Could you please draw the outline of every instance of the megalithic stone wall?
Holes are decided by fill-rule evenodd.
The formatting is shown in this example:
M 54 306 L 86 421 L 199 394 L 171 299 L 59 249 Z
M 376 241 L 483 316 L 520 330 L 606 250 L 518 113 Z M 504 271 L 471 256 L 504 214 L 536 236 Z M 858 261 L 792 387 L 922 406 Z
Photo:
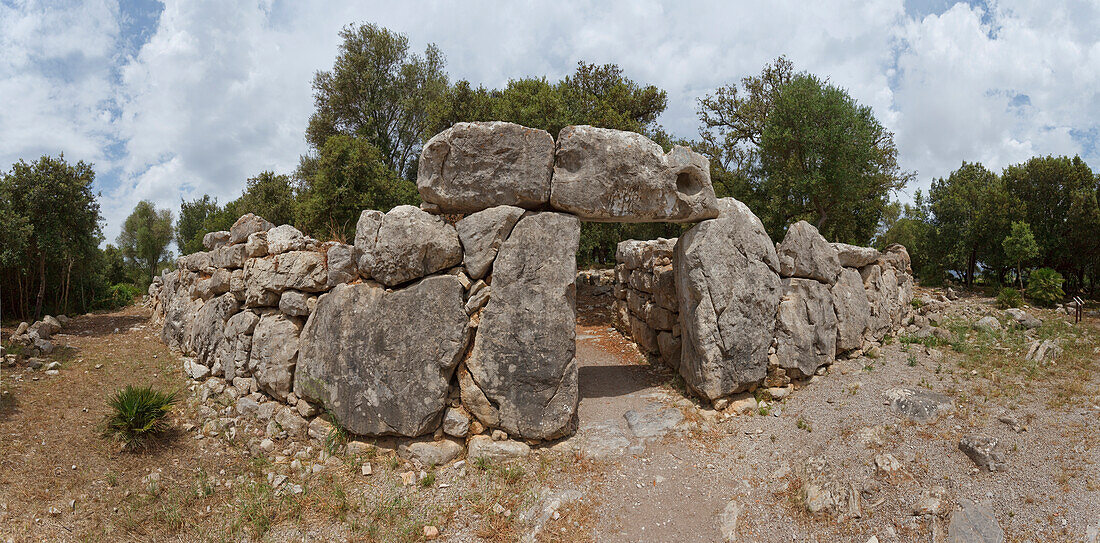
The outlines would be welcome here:
M 679 370 L 693 393 L 712 401 L 762 384 L 812 374 L 840 353 L 856 351 L 899 326 L 908 312 L 912 283 L 907 252 L 900 245 L 879 251 L 828 243 L 807 223 L 794 224 L 777 249 L 754 214 L 736 199 L 715 199 L 705 158 L 681 146 L 668 151 L 637 134 L 583 126 L 563 128 L 556 141 L 548 133 L 508 123 L 460 123 L 432 138 L 423 150 L 417 184 L 424 204 L 361 212 L 353 244 L 316 241 L 289 225 L 277 226 L 249 213 L 227 230 L 204 236 L 205 251 L 178 258 L 176 269 L 166 271 L 150 286 L 154 321 L 162 323 L 161 340 L 189 357 L 184 368 L 193 379 L 225 379 L 253 403 L 273 402 L 278 408 L 264 410 L 281 428 L 302 431 L 321 406 L 354 434 L 416 437 L 442 430 L 454 437 L 496 429 L 529 441 L 555 439 L 574 432 L 579 393 L 575 341 L 576 256 L 582 220 L 622 222 L 699 222 L 677 240 L 627 241 L 618 246 L 616 310 L 620 324 L 643 348 Z
M 908 315 L 913 290 L 908 252 L 901 245 L 892 245 L 883 252 L 870 248 L 827 242 L 812 225 L 802 221 L 791 226 L 782 242 L 773 246 L 760 220 L 742 203 L 729 197 L 719 200 L 720 217 L 698 223 L 677 240 L 623 241 L 617 250 L 615 315 L 618 327 L 633 338 L 643 352 L 659 356 L 682 375 L 691 391 L 711 402 L 761 385 L 783 386 L 793 378 L 809 377 L 841 356 L 852 356 L 900 327 Z M 676 358 L 661 344 L 661 329 L 651 317 L 653 309 L 670 295 L 665 280 L 672 271 L 672 295 L 676 297 L 676 322 L 661 324 L 669 331 L 666 340 L 675 339 Z
M 616 252 L 616 259 L 613 313 L 616 327 L 623 333 L 631 337 L 645 353 L 659 357 L 665 363 L 674 369 L 679 369 L 681 353 L 681 330 L 679 324 L 679 303 L 677 299 L 672 262 L 676 239 L 660 239 L 647 241 L 627 240 L 619 243 Z
M 275 417 L 283 427 L 302 428 L 296 417 L 317 409 L 294 409 L 299 405 L 321 405 L 351 432 L 362 435 L 420 436 L 443 428 L 455 437 L 466 437 L 467 428 L 500 429 L 514 437 L 539 440 L 558 438 L 572 433 L 579 399 L 575 353 L 575 277 L 581 220 L 687 222 L 718 216 L 706 158 L 680 146 L 668 153 L 638 134 L 590 127 L 566 127 L 555 142 L 549 133 L 508 123 L 459 123 L 431 139 L 422 151 L 417 185 L 425 204 L 361 212 L 353 245 L 312 239 L 289 225 L 276 226 L 255 215 L 242 216 L 229 231 L 209 233 L 203 240 L 207 250 L 183 257 L 150 286 L 155 321 L 163 322 L 161 337 L 166 344 L 190 356 L 184 367 L 194 379 L 222 378 L 259 400 L 283 403 Z M 463 215 L 452 225 L 439 213 Z

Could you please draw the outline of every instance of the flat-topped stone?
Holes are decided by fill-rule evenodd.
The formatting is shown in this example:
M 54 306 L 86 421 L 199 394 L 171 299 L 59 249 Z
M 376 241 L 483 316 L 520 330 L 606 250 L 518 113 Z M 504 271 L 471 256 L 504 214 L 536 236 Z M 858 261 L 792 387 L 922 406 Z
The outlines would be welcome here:
M 548 132 L 505 122 L 458 123 L 430 139 L 423 149 L 418 169 L 417 188 L 423 200 L 438 207 L 443 213 L 469 213 L 500 205 L 510 205 L 531 209 L 544 208 L 549 199 L 554 156 L 554 140 Z
M 584 220 L 606 222 L 694 222 L 719 216 L 709 172 L 709 160 L 683 146 L 674 146 L 667 155 L 660 145 L 637 133 L 581 125 L 566 127 L 559 132 L 550 199 L 551 207 L 574 214 Z

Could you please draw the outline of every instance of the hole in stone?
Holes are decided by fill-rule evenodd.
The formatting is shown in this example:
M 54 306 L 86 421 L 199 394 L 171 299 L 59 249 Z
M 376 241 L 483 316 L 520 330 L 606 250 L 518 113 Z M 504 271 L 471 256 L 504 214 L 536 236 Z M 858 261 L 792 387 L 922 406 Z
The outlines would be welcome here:
M 688 195 L 693 195 L 699 192 L 703 187 L 703 183 L 698 172 L 693 169 L 681 171 L 677 176 L 676 183 L 678 192 Z

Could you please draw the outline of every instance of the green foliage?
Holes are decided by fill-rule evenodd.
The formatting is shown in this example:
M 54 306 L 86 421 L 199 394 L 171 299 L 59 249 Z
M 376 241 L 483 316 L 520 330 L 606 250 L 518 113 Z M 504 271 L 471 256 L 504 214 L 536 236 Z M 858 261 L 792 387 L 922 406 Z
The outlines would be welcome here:
M 31 164 L 21 160 L 13 165 L 9 173 L 0 173 L 0 297 L 3 301 L 5 314 L 36 318 L 45 312 L 66 313 L 75 307 L 85 311 L 91 300 L 85 293 L 96 288 L 101 276 L 93 266 L 98 263 L 98 245 L 102 239 L 100 208 L 92 188 L 95 176 L 91 165 L 83 162 L 70 164 L 61 155 L 57 157 L 43 156 Z
M 310 119 L 305 138 L 312 148 L 320 151 L 331 137 L 341 135 L 359 138 L 379 151 L 383 164 L 401 176 L 415 174 L 415 161 L 421 142 L 431 136 L 425 132 L 431 104 L 440 100 L 447 88 L 443 54 L 435 45 L 428 44 L 423 56 L 410 52 L 407 37 L 372 24 L 346 26 L 339 34 L 343 40 L 332 70 L 319 72 L 314 76 L 313 86 L 316 111 Z
M 925 246 L 930 258 L 938 261 L 944 270 L 956 270 L 968 285 L 973 285 L 979 262 L 991 265 L 1005 262 L 1002 241 L 1009 232 L 1009 220 L 1015 207 L 1005 190 L 1004 184 L 998 176 L 980 164 L 964 162 L 960 168 L 950 174 L 948 178 L 933 180 L 929 195 L 931 229 Z
M 167 415 L 177 400 L 177 393 L 165 393 L 146 386 L 137 387 L 130 385 L 116 392 L 108 401 L 111 412 L 104 421 L 103 433 L 104 437 L 115 437 L 121 440 L 130 450 L 143 449 L 149 445 L 151 440 L 166 430 L 168 426 Z
M 774 239 L 779 239 L 790 223 L 803 219 L 817 225 L 826 239 L 861 244 L 869 242 L 889 210 L 889 195 L 913 176 L 899 168 L 893 137 L 877 120 L 869 107 L 858 104 L 842 89 L 807 73 L 794 73 L 792 63 L 782 57 L 764 68 L 760 76 L 742 79 L 741 88 L 730 84 L 699 101 L 703 143 L 699 149 L 711 157 L 712 175 L 719 195 L 733 195 L 752 207 Z
M 156 275 L 159 267 L 169 265 L 172 253 L 167 248 L 173 237 L 172 216 L 170 210 L 157 210 L 154 204 L 147 200 L 142 200 L 135 207 L 132 213 L 128 216 L 116 241 L 121 252 L 128 261 L 145 270 L 146 285 Z
M 227 205 L 232 211 L 234 221 L 241 216 L 251 212 L 277 225 L 294 223 L 295 194 L 293 185 L 289 176 L 275 173 L 271 171 L 264 171 L 247 180 L 245 190 L 241 197 Z
M 1032 272 L 1029 277 L 1027 291 L 1028 296 L 1040 304 L 1050 306 L 1066 297 L 1062 287 L 1064 281 L 1063 276 L 1055 270 L 1048 268 L 1041 268 Z
M 180 212 L 175 231 L 177 245 L 182 255 L 187 255 L 204 250 L 202 241 L 205 234 L 217 230 L 213 228 L 214 217 L 222 210 L 215 199 L 206 194 L 201 197 L 190 201 L 181 200 Z
M 362 209 L 388 210 L 397 205 L 420 203 L 415 184 L 401 177 L 387 165 L 381 151 L 363 139 L 344 135 L 336 135 L 328 139 L 321 150 L 314 175 L 305 179 L 297 203 L 297 224 L 303 230 L 318 238 L 353 239 L 355 226 Z
M 1023 282 L 1022 269 L 1023 263 L 1031 260 L 1038 256 L 1040 250 L 1027 223 L 1022 221 L 1012 221 L 1010 233 L 1002 242 L 1006 256 L 1010 262 L 1015 262 L 1020 287 L 1023 288 Z
M 131 305 L 136 298 L 140 296 L 142 291 L 135 285 L 127 283 L 119 283 L 106 288 L 104 292 L 93 302 L 93 309 L 113 310 L 125 307 Z
M 1023 297 L 1019 290 L 1011 287 L 1004 287 L 998 293 L 996 302 L 998 307 L 1002 309 L 1013 308 L 1019 307 L 1023 305 Z

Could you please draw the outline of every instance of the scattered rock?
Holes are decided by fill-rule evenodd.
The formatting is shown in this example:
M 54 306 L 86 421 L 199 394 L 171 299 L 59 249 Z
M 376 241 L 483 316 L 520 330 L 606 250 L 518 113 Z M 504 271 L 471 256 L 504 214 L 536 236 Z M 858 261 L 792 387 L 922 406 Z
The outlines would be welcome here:
M 887 475 L 899 472 L 902 468 L 901 462 L 895 458 L 892 454 L 887 453 L 875 455 L 874 460 L 875 468 L 878 473 Z
M 477 435 L 470 439 L 468 446 L 467 457 L 473 459 L 484 458 L 490 461 L 498 461 L 527 456 L 530 452 L 530 447 L 524 443 L 510 440 L 506 441 L 493 441 L 491 437 L 483 435 Z
M 996 450 L 999 441 L 994 437 L 983 435 L 968 435 L 963 437 L 959 444 L 959 449 L 962 451 L 981 468 L 991 472 L 1004 471 L 1007 465 L 1002 454 Z
M 905 388 L 896 388 L 885 391 L 886 402 L 895 412 L 920 422 L 927 422 L 938 418 L 941 413 L 949 409 L 952 405 L 951 399 L 942 395 L 925 391 L 917 391 Z
M 737 534 L 737 526 L 738 520 L 744 508 L 737 502 L 732 499 L 726 506 L 719 516 L 719 524 L 722 535 L 726 543 L 735 543 L 738 541 Z
M 995 334 L 1001 332 L 1003 328 L 998 320 L 992 316 L 985 316 L 973 324 L 974 329 Z
M 1026 361 L 1038 363 L 1054 362 L 1063 351 L 1059 341 L 1055 339 L 1049 339 L 1045 340 L 1037 340 L 1030 343 L 1028 350 L 1025 356 Z
M 1039 319 L 1021 309 L 1015 308 L 1010 308 L 1005 310 L 1006 313 L 1014 319 L 1017 324 L 1027 329 L 1034 329 L 1039 327 L 1042 323 Z
M 952 513 L 949 521 L 947 539 L 948 543 L 1002 543 L 1004 539 L 1004 533 L 991 512 L 987 507 L 979 505 L 964 499 L 962 503 L 962 508 Z
M 938 516 L 942 509 L 943 501 L 946 495 L 946 490 L 941 486 L 935 486 L 931 489 L 923 490 L 916 504 L 913 509 L 913 515 L 918 516 L 927 515 Z

